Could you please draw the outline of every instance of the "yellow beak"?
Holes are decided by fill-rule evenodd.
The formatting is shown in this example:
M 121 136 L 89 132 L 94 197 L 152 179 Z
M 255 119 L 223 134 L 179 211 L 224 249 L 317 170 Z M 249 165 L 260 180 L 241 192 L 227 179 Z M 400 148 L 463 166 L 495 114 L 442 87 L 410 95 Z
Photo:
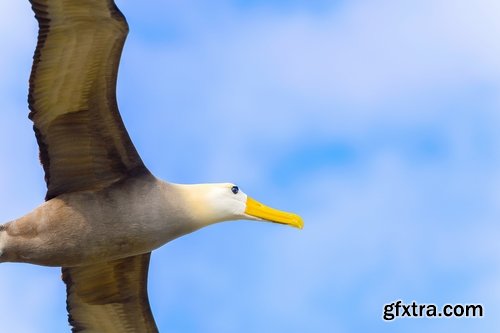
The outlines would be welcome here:
M 249 197 L 248 196 L 246 203 L 246 208 L 245 213 L 251 216 L 273 222 L 278 223 L 285 224 L 301 229 L 303 228 L 303 220 L 299 215 L 292 213 L 281 211 L 267 206 Z

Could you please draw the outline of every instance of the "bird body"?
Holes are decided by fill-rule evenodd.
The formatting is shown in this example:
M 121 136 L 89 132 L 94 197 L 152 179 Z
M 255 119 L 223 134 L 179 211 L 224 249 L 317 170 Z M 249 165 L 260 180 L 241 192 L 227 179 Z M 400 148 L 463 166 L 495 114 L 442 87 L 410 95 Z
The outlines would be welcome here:
M 62 194 L 46 202 L 25 216 L 4 225 L 3 251 L 0 260 L 6 261 L 27 262 L 41 265 L 58 266 L 75 266 L 116 259 L 149 252 L 174 238 L 195 230 L 195 226 L 190 222 L 191 216 L 189 210 L 182 200 L 182 190 L 177 186 L 163 182 L 149 175 L 128 179 L 98 191 L 84 191 Z

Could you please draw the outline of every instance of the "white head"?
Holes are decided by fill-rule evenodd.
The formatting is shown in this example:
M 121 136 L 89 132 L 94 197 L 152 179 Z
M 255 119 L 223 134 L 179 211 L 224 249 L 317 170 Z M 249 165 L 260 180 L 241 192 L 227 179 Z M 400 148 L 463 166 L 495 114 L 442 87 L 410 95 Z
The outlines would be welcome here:
M 210 224 L 223 221 L 244 219 L 249 220 L 259 220 L 291 225 L 298 228 L 303 228 L 303 222 L 299 215 L 278 210 L 264 205 L 249 197 L 235 185 L 230 183 L 218 183 L 214 184 L 181 185 L 185 190 L 188 206 L 191 211 L 194 218 L 204 226 Z

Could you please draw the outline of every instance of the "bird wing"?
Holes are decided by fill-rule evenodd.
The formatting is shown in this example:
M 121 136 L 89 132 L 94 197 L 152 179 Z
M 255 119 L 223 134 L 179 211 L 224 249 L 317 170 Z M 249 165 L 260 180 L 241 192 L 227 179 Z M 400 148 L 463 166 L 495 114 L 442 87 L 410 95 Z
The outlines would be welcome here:
M 73 328 L 72 332 L 93 333 L 147 333 L 158 332 L 149 304 L 147 293 L 147 279 L 150 253 L 140 255 L 103 263 L 84 266 L 62 268 L 63 279 L 66 284 L 67 292 L 67 306 L 69 321 Z
M 48 190 L 46 196 L 47 200 L 63 193 L 85 190 L 94 190 L 103 188 L 126 177 L 148 172 L 129 137 L 118 110 L 116 99 L 116 81 L 121 53 L 128 31 L 128 26 L 125 18 L 112 0 L 30 0 L 36 18 L 39 24 L 38 41 L 32 68 L 28 100 L 30 111 L 29 117 L 33 122 Z

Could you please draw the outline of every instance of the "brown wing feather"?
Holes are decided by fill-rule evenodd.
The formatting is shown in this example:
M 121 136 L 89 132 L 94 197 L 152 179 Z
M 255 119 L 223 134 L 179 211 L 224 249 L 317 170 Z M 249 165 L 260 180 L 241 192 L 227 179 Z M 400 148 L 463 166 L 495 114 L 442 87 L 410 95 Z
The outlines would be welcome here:
M 117 74 L 121 52 L 129 29 L 125 19 L 112 0 L 30 0 L 39 24 L 38 44 L 35 52 L 30 81 L 29 98 L 30 118 L 34 123 L 34 128 L 40 150 L 40 157 L 45 173 L 48 190 L 46 200 L 63 193 L 91 189 L 100 189 L 128 176 L 147 172 L 125 129 L 117 107 L 116 96 L 116 86 Z
M 73 332 L 96 333 L 147 333 L 158 332 L 155 322 L 150 309 L 147 293 L 147 276 L 150 257 L 150 253 L 113 261 L 86 266 L 67 268 L 62 269 L 64 282 L 67 288 L 67 305 L 69 321 L 73 328 Z

